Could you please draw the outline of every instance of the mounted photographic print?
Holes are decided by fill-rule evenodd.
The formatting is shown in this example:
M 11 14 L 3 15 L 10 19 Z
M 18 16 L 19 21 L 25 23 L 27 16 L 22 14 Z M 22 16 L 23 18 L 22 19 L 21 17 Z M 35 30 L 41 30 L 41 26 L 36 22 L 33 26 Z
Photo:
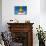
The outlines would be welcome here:
M 15 15 L 26 15 L 27 13 L 27 6 L 15 6 L 14 11 Z

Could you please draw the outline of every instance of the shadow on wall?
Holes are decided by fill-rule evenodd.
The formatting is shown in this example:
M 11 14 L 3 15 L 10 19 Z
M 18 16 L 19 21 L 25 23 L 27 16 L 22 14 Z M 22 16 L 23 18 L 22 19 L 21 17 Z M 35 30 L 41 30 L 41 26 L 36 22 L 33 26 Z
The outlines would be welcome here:
M 2 0 L 0 0 L 0 31 L 2 31 L 2 28 L 1 30 L 2 26 Z
M 45 14 L 46 14 L 46 0 L 41 0 L 40 3 L 40 11 Z

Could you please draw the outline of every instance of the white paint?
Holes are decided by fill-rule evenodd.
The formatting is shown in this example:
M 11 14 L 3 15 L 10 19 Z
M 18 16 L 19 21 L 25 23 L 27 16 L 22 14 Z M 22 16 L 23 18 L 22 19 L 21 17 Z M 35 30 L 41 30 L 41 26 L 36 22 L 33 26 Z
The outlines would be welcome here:
M 2 31 L 2 0 L 0 0 L 0 31 Z
M 46 20 L 45 22 L 46 18 L 46 0 L 40 0 L 40 25 L 42 26 L 44 31 L 46 31 Z
M 46 14 L 46 0 L 40 0 L 40 7 L 41 11 L 40 9 L 41 13 L 42 13 Z

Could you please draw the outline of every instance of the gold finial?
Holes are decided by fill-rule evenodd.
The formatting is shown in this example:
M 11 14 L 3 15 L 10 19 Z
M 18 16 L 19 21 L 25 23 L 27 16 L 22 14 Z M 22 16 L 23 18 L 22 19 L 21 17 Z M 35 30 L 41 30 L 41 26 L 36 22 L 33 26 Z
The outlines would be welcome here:
M 19 11 L 19 12 L 23 12 L 22 6 L 20 6 Z

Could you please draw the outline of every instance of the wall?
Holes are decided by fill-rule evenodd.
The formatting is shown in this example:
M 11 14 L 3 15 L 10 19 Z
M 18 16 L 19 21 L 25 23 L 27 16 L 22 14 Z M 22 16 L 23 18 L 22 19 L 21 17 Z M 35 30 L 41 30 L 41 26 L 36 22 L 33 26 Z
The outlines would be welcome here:
M 39 20 L 40 8 L 40 1 L 38 0 L 39 1 L 35 0 L 36 1 L 32 0 L 31 1 L 29 0 L 30 1 L 22 0 L 24 1 L 20 0 L 20 2 L 17 1 L 19 0 L 13 0 L 15 1 L 9 0 L 10 1 L 6 0 L 3 0 L 2 3 L 2 18 L 3 26 L 7 25 L 5 24 L 11 19 L 15 19 L 19 20 L 20 22 L 24 22 L 24 21 L 29 19 L 31 22 L 37 23 L 38 22 L 39 24 Z M 17 15 L 19 16 L 15 15 L 14 14 L 14 6 L 19 5 L 24 5 L 22 4 L 27 5 L 27 15 L 21 15 L 23 16 Z M 5 31 L 6 29 L 4 26 Z M 31 2 L 31 3 L 30 4 L 30 2 Z M 18 19 L 18 18 L 19 18 L 20 19 Z M 35 19 L 34 20 L 34 18 L 35 18 Z M 37 22 L 37 20 L 38 20 L 38 21 Z
M 2 0 L 0 0 L 0 31 L 2 31 Z
M 45 32 L 46 30 L 46 20 L 45 22 L 46 18 L 46 0 L 40 0 L 40 23 L 44 30 Z
M 46 0 L 40 0 L 40 6 L 41 12 L 45 14 L 46 12 Z
M 44 31 L 46 31 L 46 20 L 45 22 L 46 18 L 46 0 L 40 0 L 40 25 L 42 26 Z M 46 46 L 46 40 L 45 42 L 45 46 Z
M 18 0 L 2 0 L 2 26 L 3 26 L 3 29 L 2 29 L 3 31 L 7 31 L 8 30 L 8 25 L 7 25 L 7 22 L 9 22 L 9 20 L 14 19 L 14 20 L 16 19 L 19 20 L 19 22 L 25 22 L 25 20 L 30 20 L 31 23 L 34 23 L 34 25 L 33 25 L 33 35 L 34 37 L 33 37 L 33 44 L 34 46 L 38 46 L 38 40 L 36 36 L 36 27 L 38 27 L 39 24 L 41 24 L 42 27 L 43 27 L 44 30 L 46 29 L 45 27 L 46 27 L 45 25 L 46 25 L 46 22 L 44 20 L 46 19 L 46 16 L 43 14 L 41 8 L 43 7 L 41 6 L 42 4 L 40 3 L 43 1 L 40 2 L 40 0 L 29 0 L 27 1 L 27 0 L 20 0 L 18 1 Z M 21 17 L 20 15 L 16 15 L 14 14 L 14 6 L 19 5 L 20 6 L 20 5 L 24 5 L 24 6 L 27 5 L 27 15 L 22 15 Z M 20 1 L 20 2 L 19 2 Z M 41 5 L 40 4 L 41 4 Z

